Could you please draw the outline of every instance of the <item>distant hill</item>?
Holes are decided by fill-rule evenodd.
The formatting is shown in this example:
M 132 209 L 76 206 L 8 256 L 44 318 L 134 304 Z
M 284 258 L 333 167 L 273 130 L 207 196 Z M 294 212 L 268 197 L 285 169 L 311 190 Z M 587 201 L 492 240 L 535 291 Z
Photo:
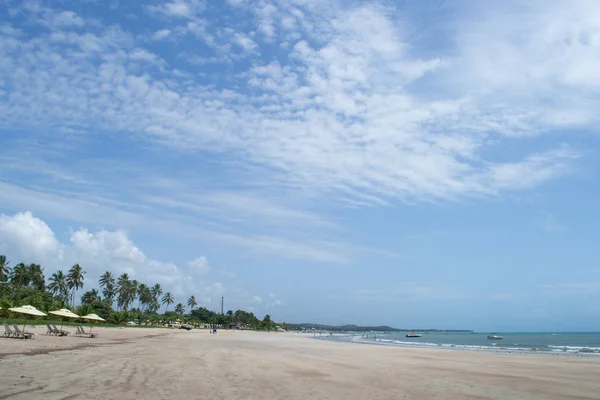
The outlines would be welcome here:
M 369 326 L 349 325 L 335 326 L 318 324 L 308 323 L 301 323 L 297 324 L 291 323 L 287 323 L 288 330 L 311 330 L 337 332 L 349 332 L 347 331 L 358 332 L 372 331 L 383 332 L 460 332 L 473 332 L 470 330 L 455 330 L 433 329 L 413 328 L 409 329 L 405 328 L 395 328 L 388 326 Z

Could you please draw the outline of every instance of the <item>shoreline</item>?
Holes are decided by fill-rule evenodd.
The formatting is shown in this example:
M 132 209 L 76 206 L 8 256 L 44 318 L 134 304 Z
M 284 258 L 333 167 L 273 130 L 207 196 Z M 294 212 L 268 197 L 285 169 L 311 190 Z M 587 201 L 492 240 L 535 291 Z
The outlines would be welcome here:
M 344 334 L 309 337 L 313 339 L 338 343 L 349 343 L 355 345 L 363 345 L 380 346 L 394 348 L 409 348 L 439 350 L 461 351 L 474 352 L 484 352 L 498 354 L 512 354 L 535 355 L 570 357 L 579 357 L 600 358 L 600 350 L 584 351 L 576 351 L 560 350 L 563 348 L 568 348 L 573 346 L 554 346 L 554 349 L 544 349 L 536 350 L 532 349 L 504 347 L 500 344 L 499 347 L 479 345 L 462 345 L 446 343 L 441 344 L 425 342 L 404 342 L 396 340 L 374 339 L 376 340 L 351 340 L 354 338 L 360 338 L 360 335 Z M 581 346 L 582 350 L 587 347 Z

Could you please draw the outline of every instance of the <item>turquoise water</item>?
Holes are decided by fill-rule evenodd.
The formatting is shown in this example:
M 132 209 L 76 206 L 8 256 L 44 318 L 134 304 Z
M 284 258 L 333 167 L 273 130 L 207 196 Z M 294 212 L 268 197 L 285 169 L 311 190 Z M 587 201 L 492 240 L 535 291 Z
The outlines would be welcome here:
M 374 333 L 366 334 L 360 333 L 328 337 L 327 340 L 345 341 L 385 345 L 412 347 L 447 348 L 470 350 L 483 350 L 499 352 L 523 352 L 527 353 L 538 352 L 555 354 L 590 355 L 600 356 L 600 332 L 592 333 L 495 333 L 505 338 L 501 340 L 493 340 L 487 339 L 488 333 L 423 333 L 421 338 L 406 338 L 404 333 Z

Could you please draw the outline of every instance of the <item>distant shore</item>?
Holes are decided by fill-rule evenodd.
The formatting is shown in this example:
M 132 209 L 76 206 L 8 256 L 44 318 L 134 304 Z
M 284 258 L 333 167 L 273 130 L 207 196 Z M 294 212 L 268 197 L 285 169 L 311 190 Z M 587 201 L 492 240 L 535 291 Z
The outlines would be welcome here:
M 0 339 L 0 389 L 4 397 L 15 399 L 41 398 L 51 400 L 69 397 L 92 399 L 123 398 L 157 399 L 176 398 L 229 399 L 386 399 L 548 399 L 552 400 L 597 399 L 598 392 L 597 379 L 600 374 L 600 360 L 588 358 L 545 357 L 537 355 L 499 354 L 484 352 L 458 352 L 431 349 L 372 346 L 359 346 L 347 343 L 311 339 L 307 334 L 223 330 L 212 336 L 207 330 L 186 331 L 165 329 L 93 328 L 99 335 L 96 339 L 45 336 L 42 327 L 30 327 L 36 335 L 33 340 Z

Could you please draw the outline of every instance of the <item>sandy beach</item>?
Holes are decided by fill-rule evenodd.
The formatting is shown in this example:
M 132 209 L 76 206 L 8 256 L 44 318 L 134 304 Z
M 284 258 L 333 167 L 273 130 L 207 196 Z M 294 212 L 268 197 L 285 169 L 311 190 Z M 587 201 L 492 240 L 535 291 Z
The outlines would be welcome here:
M 220 331 L 216 336 L 202 330 L 186 331 L 161 329 L 121 328 L 96 328 L 99 337 L 94 339 L 44 336 L 45 329 L 32 327 L 27 329 L 38 334 L 33 340 L 0 339 L 0 399 L 307 399 L 557 399 L 599 399 L 600 359 L 541 355 L 498 354 L 481 352 L 386 347 L 322 341 L 291 333 L 268 333 L 233 331 Z

